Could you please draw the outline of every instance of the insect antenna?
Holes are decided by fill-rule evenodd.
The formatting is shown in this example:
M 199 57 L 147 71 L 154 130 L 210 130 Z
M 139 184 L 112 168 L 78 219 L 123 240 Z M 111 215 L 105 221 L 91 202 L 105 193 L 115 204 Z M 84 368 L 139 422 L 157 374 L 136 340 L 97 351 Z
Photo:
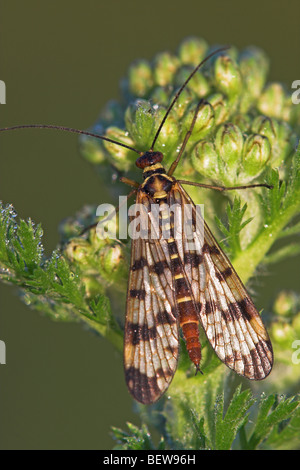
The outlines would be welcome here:
M 143 153 L 134 148 L 123 143 L 100 135 L 95 133 L 78 129 L 62 126 L 51 125 L 41 124 L 30 124 L 28 125 L 20 125 L 9 127 L 4 128 L 0 128 L 0 132 L 7 131 L 22 129 L 34 128 L 41 129 L 51 129 L 74 133 L 85 135 L 109 142 L 123 147 L 142 155 Z
M 143 153 L 136 149 L 121 142 L 102 136 L 98 134 L 87 131 L 63 126 L 42 124 L 30 124 L 28 125 L 20 125 L 2 128 L 0 128 L 0 132 L 22 129 L 36 128 L 37 129 L 51 129 L 80 134 L 85 135 L 109 142 L 120 146 L 126 148 L 139 154 L 139 155 L 143 155 Z M 153 151 L 154 146 L 157 140 L 161 130 L 169 114 L 180 95 L 191 79 L 199 69 L 206 62 L 213 56 L 228 49 L 231 46 L 225 46 L 214 51 L 201 61 L 189 76 L 177 92 L 173 100 L 169 106 L 158 128 L 154 138 L 151 146 L 150 151 Z
M 182 85 L 175 95 L 164 116 L 157 130 L 151 146 L 150 151 L 153 151 L 154 147 L 155 144 L 159 136 L 161 130 L 169 114 L 180 95 L 187 85 L 192 78 L 201 67 L 213 56 L 230 48 L 230 46 L 225 46 L 215 50 L 202 60 L 196 67 Z
M 62 126 L 51 125 L 41 124 L 32 124 L 28 125 L 20 125 L 9 127 L 4 128 L 0 128 L 0 132 L 7 131 L 22 129 L 27 129 L 31 128 L 36 129 L 50 129 L 85 135 L 103 140 L 115 144 L 133 151 L 137 153 L 141 156 L 143 153 L 134 148 L 123 143 L 91 132 L 73 128 Z M 97 226 L 99 222 L 97 222 L 86 227 L 80 232 L 80 236 L 84 234 L 88 231 Z M 124 182 L 136 188 L 140 186 L 139 184 L 127 178 L 123 178 Z M 128 200 L 136 191 L 136 189 L 131 191 L 127 198 Z M 111 218 L 108 215 L 101 223 L 105 222 Z

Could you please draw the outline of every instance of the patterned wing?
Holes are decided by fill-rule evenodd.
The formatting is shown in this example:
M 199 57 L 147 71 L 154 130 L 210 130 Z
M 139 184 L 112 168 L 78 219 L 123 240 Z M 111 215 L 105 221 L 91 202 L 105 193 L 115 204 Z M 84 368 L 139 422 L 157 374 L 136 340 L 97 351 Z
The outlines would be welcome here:
M 124 358 L 125 375 L 128 388 L 135 399 L 144 404 L 149 404 L 157 401 L 169 386 L 177 367 L 179 340 L 179 330 L 175 304 L 172 277 L 168 260 L 166 258 L 166 241 L 138 238 L 132 240 L 131 255 L 131 262 L 127 298 L 127 309 L 125 327 Z M 141 204 L 141 210 L 140 219 L 143 226 L 149 221 L 150 201 L 145 194 L 139 192 L 136 203 Z
M 273 362 L 273 355 L 271 342 L 259 314 L 246 290 L 230 262 L 217 243 L 206 223 L 202 219 L 203 227 L 203 238 L 196 231 L 193 236 L 196 249 L 185 249 L 186 242 L 183 236 L 181 254 L 185 267 L 185 271 L 189 279 L 195 300 L 199 307 L 199 318 L 209 341 L 219 358 L 230 368 L 239 374 L 249 379 L 260 380 L 265 378 L 271 371 Z M 187 204 L 191 205 L 193 216 L 193 224 L 199 223 L 199 215 L 192 200 L 178 182 L 174 188 L 174 201 L 182 205 Z

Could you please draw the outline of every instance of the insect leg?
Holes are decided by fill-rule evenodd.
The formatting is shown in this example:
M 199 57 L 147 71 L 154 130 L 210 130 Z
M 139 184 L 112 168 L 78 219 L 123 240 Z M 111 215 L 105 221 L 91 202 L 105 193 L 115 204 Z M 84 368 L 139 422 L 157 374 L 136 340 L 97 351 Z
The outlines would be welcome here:
M 120 180 L 122 182 L 128 185 L 138 189 L 140 186 L 141 185 L 137 182 L 132 180 L 125 177 L 121 177 Z
M 221 192 L 229 190 L 236 190 L 253 188 L 258 187 L 264 187 L 268 189 L 273 189 L 273 187 L 274 186 L 263 183 L 259 184 L 255 184 L 239 186 L 226 187 L 224 186 L 217 186 L 200 183 L 193 182 L 184 180 L 177 180 L 178 183 L 183 184 L 195 186 L 207 189 L 212 189 Z

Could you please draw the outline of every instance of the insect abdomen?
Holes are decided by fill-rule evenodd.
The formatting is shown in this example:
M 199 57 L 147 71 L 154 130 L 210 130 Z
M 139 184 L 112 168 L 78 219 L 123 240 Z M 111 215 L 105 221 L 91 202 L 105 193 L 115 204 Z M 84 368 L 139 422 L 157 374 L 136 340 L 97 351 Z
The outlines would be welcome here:
M 169 238 L 168 243 L 171 261 L 171 268 L 174 281 L 174 285 L 178 311 L 179 315 L 179 321 L 183 334 L 185 340 L 188 353 L 191 360 L 195 365 L 198 371 L 201 358 L 201 347 L 199 339 L 198 315 L 193 297 L 192 296 L 191 288 L 186 278 L 181 261 L 180 262 L 177 246 L 174 238 Z

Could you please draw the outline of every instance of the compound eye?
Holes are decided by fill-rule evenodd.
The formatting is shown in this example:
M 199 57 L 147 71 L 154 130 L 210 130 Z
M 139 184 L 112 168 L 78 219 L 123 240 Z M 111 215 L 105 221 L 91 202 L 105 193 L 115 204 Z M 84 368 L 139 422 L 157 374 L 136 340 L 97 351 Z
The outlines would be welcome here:
M 163 159 L 163 154 L 160 152 L 148 152 L 150 151 L 146 152 L 136 160 L 136 166 L 139 168 L 143 169 L 146 167 L 154 165 L 161 162 Z

